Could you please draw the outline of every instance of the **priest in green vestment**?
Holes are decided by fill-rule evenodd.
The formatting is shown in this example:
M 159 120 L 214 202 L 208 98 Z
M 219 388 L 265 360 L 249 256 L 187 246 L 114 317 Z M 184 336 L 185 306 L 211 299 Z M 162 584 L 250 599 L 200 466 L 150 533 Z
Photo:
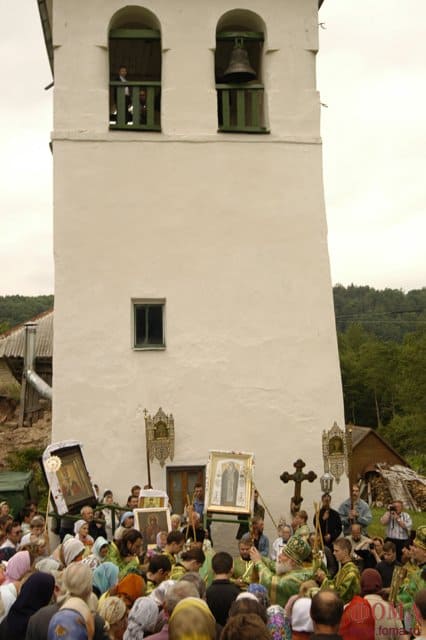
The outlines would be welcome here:
M 331 589 L 335 591 L 346 605 L 355 595 L 359 595 L 361 590 L 360 585 L 360 574 L 358 568 L 351 560 L 351 544 L 349 540 L 345 538 L 339 538 L 333 542 L 333 552 L 337 560 L 340 564 L 340 567 L 333 579 L 328 579 L 324 570 L 318 569 L 315 575 L 317 580 L 321 585 L 321 589 Z
M 233 569 L 231 581 L 238 585 L 241 589 L 246 590 L 251 582 L 257 582 L 257 573 L 254 568 L 254 563 L 251 559 L 250 554 L 252 543 L 251 537 L 249 533 L 243 535 L 239 541 L 238 547 L 240 555 L 233 560 Z
M 250 552 L 250 556 L 259 575 L 259 583 L 266 587 L 268 591 L 271 604 L 277 604 L 284 607 L 290 597 L 299 593 L 299 590 L 302 583 L 312 578 L 313 572 L 312 567 L 304 567 L 303 563 L 311 554 L 311 547 L 304 539 L 295 535 L 290 538 L 285 547 L 279 555 L 276 563 L 264 557 L 253 546 Z

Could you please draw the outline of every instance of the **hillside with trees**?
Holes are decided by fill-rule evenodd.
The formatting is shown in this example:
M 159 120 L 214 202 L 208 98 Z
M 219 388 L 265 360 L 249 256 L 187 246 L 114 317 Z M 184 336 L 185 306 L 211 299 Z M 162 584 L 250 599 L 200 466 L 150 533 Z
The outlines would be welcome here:
M 8 296 L 0 296 L 0 334 L 5 332 L 17 325 L 27 321 L 39 314 L 52 308 L 54 299 L 53 295 L 30 296 L 10 295 Z
M 333 294 L 337 329 L 338 333 L 345 333 L 352 324 L 358 324 L 379 339 L 401 342 L 406 334 L 414 332 L 426 326 L 426 288 L 410 291 L 405 293 L 400 290 L 392 289 L 377 290 L 368 286 L 359 286 L 351 285 L 347 287 L 336 285 L 333 289 Z
M 426 472 L 426 288 L 405 293 L 390 289 L 378 291 L 370 287 L 343 286 L 337 285 L 334 289 L 335 310 L 345 409 L 345 420 L 361 426 L 367 426 L 375 429 L 419 471 Z

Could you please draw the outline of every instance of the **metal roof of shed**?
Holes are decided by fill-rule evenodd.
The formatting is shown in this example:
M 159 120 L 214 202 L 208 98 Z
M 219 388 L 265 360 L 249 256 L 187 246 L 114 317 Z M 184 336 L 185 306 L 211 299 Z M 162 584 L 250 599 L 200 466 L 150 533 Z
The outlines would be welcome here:
M 28 321 L 37 325 L 36 337 L 35 354 L 36 358 L 52 357 L 53 351 L 53 309 L 36 316 Z M 0 337 L 0 357 L 19 358 L 24 358 L 25 330 L 25 323 L 11 329 Z

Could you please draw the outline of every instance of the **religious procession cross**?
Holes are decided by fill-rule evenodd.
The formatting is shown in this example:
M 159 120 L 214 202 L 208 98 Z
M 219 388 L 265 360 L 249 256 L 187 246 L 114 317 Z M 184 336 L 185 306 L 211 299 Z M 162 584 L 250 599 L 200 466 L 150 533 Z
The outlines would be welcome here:
M 280 477 L 281 481 L 284 483 L 291 481 L 295 481 L 295 493 L 291 500 L 290 507 L 293 516 L 300 508 L 303 499 L 301 495 L 301 486 L 303 481 L 306 480 L 311 483 L 318 477 L 312 470 L 305 474 L 302 470 L 306 466 L 304 460 L 298 459 L 293 465 L 296 470 L 293 474 L 287 472 L 283 472 Z

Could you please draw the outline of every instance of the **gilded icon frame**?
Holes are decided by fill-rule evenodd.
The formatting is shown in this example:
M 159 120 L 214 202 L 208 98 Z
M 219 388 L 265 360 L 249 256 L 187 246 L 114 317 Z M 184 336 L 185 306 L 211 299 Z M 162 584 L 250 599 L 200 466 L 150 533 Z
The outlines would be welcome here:
M 254 457 L 252 453 L 229 451 L 210 451 L 206 474 L 205 505 L 205 512 L 249 515 L 251 513 L 252 505 L 252 489 L 254 462 Z

